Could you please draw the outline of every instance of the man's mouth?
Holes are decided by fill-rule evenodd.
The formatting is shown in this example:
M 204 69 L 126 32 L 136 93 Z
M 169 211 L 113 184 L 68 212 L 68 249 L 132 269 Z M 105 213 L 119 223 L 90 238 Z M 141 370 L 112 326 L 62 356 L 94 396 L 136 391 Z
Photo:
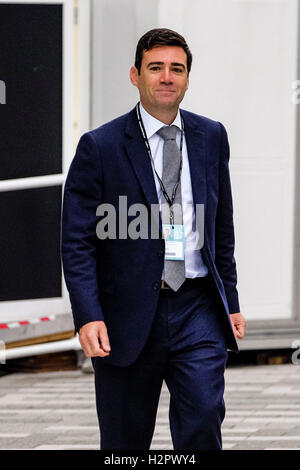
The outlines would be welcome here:
M 160 90 L 157 90 L 157 92 L 162 93 L 166 93 L 170 94 L 175 93 L 175 90 L 162 89 L 158 89 Z

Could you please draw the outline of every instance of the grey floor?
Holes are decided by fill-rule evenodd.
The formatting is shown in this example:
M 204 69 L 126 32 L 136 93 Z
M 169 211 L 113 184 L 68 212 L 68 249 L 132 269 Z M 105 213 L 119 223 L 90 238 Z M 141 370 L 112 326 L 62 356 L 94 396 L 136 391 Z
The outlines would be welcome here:
M 83 373 L 80 369 L 75 371 L 32 374 L 16 373 L 0 377 L 0 449 L 33 449 L 40 450 L 99 449 L 99 437 L 95 406 L 94 394 L 93 373 Z M 227 411 L 222 427 L 223 437 L 223 449 L 241 450 L 250 449 L 300 449 L 300 365 L 284 364 L 280 365 L 246 366 L 231 367 L 226 370 L 226 388 L 225 399 Z M 172 449 L 168 420 L 169 393 L 164 385 L 161 396 L 155 432 L 152 443 L 152 449 Z

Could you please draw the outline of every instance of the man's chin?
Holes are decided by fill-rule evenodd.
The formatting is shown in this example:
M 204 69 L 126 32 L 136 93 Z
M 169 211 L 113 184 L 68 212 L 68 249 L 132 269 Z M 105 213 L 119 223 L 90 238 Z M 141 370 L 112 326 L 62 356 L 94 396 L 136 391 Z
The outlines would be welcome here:
M 159 107 L 165 109 L 172 110 L 178 108 L 179 104 L 176 100 L 170 98 L 170 97 L 166 97 L 163 99 L 158 100 L 157 105 Z

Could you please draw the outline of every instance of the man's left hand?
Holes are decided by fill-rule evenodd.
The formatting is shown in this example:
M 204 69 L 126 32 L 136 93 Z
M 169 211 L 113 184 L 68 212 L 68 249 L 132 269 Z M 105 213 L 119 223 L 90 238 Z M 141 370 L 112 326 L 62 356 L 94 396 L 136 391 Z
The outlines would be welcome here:
M 235 313 L 230 315 L 231 322 L 234 334 L 236 339 L 241 339 L 244 337 L 246 328 L 246 321 L 244 317 L 241 313 Z

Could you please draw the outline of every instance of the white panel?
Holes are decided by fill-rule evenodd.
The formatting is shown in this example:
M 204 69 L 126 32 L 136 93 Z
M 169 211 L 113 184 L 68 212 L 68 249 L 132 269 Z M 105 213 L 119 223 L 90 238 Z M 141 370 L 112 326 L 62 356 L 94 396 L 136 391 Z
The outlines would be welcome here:
M 139 99 L 138 90 L 130 83 L 129 70 L 134 63 L 137 42 L 144 33 L 151 29 L 158 27 L 158 13 L 160 0 L 92 0 L 92 98 L 91 102 L 92 108 L 92 116 L 91 127 L 96 127 L 132 109 Z
M 136 0 L 93 0 L 92 5 L 92 61 L 93 65 L 92 74 L 92 127 L 94 128 L 130 110 L 136 103 L 138 99 L 137 91 L 131 84 L 129 78 L 129 69 L 134 64 L 135 50 L 137 40 L 136 9 Z
M 160 1 L 158 11 L 158 23 L 156 27 L 167 28 L 175 30 L 182 35 L 186 24 L 184 12 L 184 8 L 193 9 L 194 5 L 186 2 L 183 4 L 182 0 L 167 0 L 165 1 Z
M 236 238 L 238 242 L 236 248 L 236 257 L 238 261 L 239 288 L 243 310 L 247 312 L 247 317 L 253 319 L 290 317 L 292 306 L 291 302 L 292 294 L 290 254 L 285 244 L 286 236 L 286 214 L 283 203 L 287 189 L 287 180 L 283 178 L 282 173 L 277 171 L 259 172 L 235 172 L 232 178 L 234 189 Z
M 159 25 L 177 30 L 185 36 L 193 54 L 193 64 L 190 79 L 190 86 L 181 107 L 223 122 L 228 132 L 231 149 L 231 168 L 236 234 L 236 250 L 241 308 L 247 319 L 289 318 L 293 315 L 292 292 L 292 276 L 293 264 L 295 141 L 296 106 L 292 102 L 292 84 L 297 78 L 297 32 L 298 0 L 175 0 L 160 0 Z

